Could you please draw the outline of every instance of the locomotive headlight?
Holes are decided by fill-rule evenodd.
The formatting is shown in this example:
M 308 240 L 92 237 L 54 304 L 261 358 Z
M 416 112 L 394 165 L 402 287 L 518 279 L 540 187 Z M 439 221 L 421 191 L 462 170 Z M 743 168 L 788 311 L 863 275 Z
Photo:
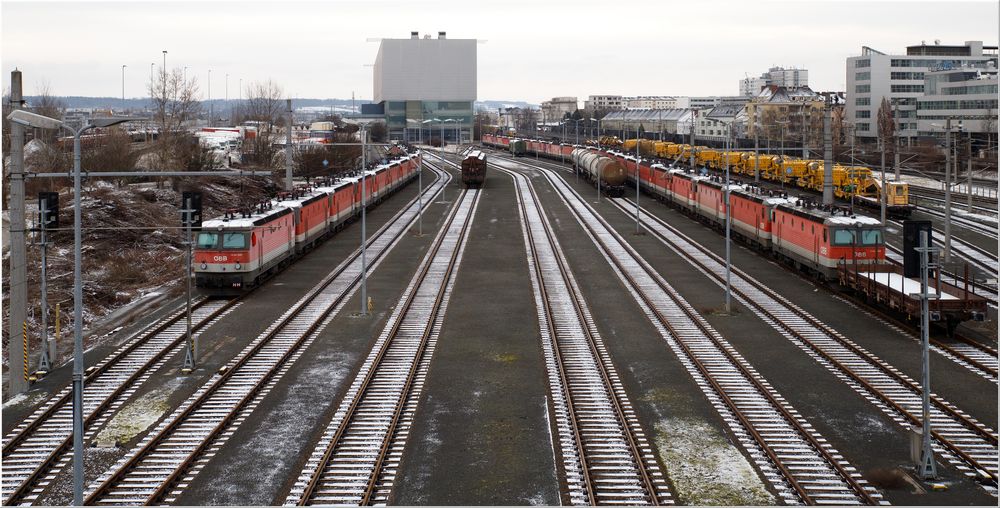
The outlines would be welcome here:
M 206 270 L 207 269 L 207 265 L 206 263 L 202 263 L 200 266 L 200 267 L 202 270 Z
M 238 261 L 235 265 L 235 267 L 237 270 L 241 269 L 241 265 Z

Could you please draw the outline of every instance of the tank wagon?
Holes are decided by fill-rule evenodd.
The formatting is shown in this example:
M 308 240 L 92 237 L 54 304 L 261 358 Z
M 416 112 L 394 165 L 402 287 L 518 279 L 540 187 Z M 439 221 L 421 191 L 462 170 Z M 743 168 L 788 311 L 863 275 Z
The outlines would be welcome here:
M 626 178 L 626 171 L 623 165 L 612 158 L 590 150 L 579 148 L 572 151 L 572 159 L 576 166 L 587 179 L 593 182 L 599 181 L 603 191 L 610 196 L 621 196 L 624 191 L 624 185 Z
M 471 149 L 466 152 L 461 163 L 461 171 L 462 183 L 469 188 L 477 188 L 482 186 L 485 180 L 487 165 L 487 157 L 485 153 L 479 150 Z

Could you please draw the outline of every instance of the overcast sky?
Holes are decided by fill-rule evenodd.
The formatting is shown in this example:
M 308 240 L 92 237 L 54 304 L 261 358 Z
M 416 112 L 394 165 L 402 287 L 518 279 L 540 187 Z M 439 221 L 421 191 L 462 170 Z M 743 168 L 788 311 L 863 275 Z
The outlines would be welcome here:
M 372 97 L 371 67 L 379 45 L 366 39 L 408 37 L 411 30 L 435 34 L 443 29 L 450 38 L 476 38 L 484 42 L 478 45 L 478 99 L 483 100 L 525 100 L 536 103 L 554 96 L 578 96 L 581 101 L 589 94 L 658 95 L 733 95 L 743 74 L 758 75 L 772 65 L 805 67 L 814 90 L 844 90 L 846 57 L 859 54 L 863 44 L 888 53 L 903 53 L 906 45 L 939 39 L 942 44 L 960 44 L 967 40 L 983 40 L 986 45 L 997 45 L 999 18 L 997 1 L 958 2 L 764 1 L 634 1 L 630 0 L 576 1 L 404 1 L 242 2 L 1 2 L 3 88 L 9 87 L 9 72 L 16 67 L 24 72 L 25 94 L 32 95 L 46 82 L 55 95 L 121 96 L 121 66 L 126 64 L 125 96 L 144 96 L 152 62 L 158 68 L 167 49 L 167 68 L 187 66 L 189 76 L 197 76 L 204 97 L 210 68 L 212 98 L 223 98 L 227 72 L 230 99 L 238 96 L 238 83 L 272 78 L 292 97 L 329 98 Z

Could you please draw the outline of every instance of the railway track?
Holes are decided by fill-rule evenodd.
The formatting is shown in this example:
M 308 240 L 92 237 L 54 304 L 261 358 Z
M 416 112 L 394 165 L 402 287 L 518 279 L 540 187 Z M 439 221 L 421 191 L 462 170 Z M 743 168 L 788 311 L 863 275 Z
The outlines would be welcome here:
M 959 225 L 971 231 L 988 237 L 995 240 L 998 239 L 998 233 L 996 225 L 992 226 L 973 220 L 966 218 L 958 214 L 954 213 L 950 215 L 950 219 L 954 224 Z M 946 219 L 946 214 L 942 211 L 932 208 L 921 207 L 917 210 L 923 214 L 932 216 L 942 221 Z
M 830 371 L 907 429 L 920 426 L 921 390 L 918 384 L 900 371 L 878 358 L 739 269 L 733 268 L 732 286 L 734 293 L 741 302 Z M 985 490 L 996 496 L 997 460 L 997 436 L 995 432 L 938 396 L 932 393 L 931 419 L 935 451 L 966 475 L 979 481 Z M 724 265 L 719 257 L 647 212 L 640 215 L 645 228 L 719 284 L 724 284 Z M 635 207 L 630 201 L 618 199 L 617 203 L 625 214 L 634 215 Z
M 519 200 L 519 206 L 539 320 L 556 430 L 558 434 L 558 450 L 562 457 L 561 468 L 566 484 L 565 495 L 569 504 L 590 504 L 658 505 L 674 503 L 665 474 L 638 421 L 584 300 L 532 186 L 523 175 L 512 173 Z
M 952 339 L 947 341 L 931 339 L 932 350 L 985 378 L 998 383 L 998 353 L 996 348 L 968 338 L 956 333 Z M 916 340 L 913 330 L 907 332 L 884 318 L 876 315 L 841 297 L 834 296 L 848 305 L 891 328 L 909 339 Z M 997 308 L 997 296 L 995 288 L 978 282 L 973 282 L 975 293 L 986 298 L 993 309 Z M 900 250 L 887 244 L 887 258 L 898 264 L 903 263 Z M 547 161 L 539 161 L 535 164 L 540 164 L 547 168 L 557 171 L 571 172 L 564 166 Z M 951 273 L 944 272 L 941 279 L 960 287 L 959 279 Z M 634 217 L 634 208 L 630 208 L 629 215 Z M 508 157 L 500 157 L 513 162 L 517 160 Z M 659 220 L 654 216 L 649 216 L 653 220 Z
M 944 195 L 944 191 L 939 189 L 934 189 L 913 185 L 909 185 L 909 193 L 918 200 L 933 203 L 943 208 L 945 203 Z M 980 196 L 973 196 L 973 213 L 995 218 L 998 217 L 997 202 L 996 198 L 984 198 Z M 965 194 L 961 194 L 952 192 L 952 204 L 953 208 L 964 210 L 967 198 Z M 925 208 L 921 206 L 921 211 Z
M 87 442 L 152 374 L 163 366 L 186 346 L 186 312 L 182 309 L 172 313 L 138 333 L 94 367 L 85 377 L 83 400 L 84 438 Z M 63 389 L 4 438 L 3 455 L 2 495 L 4 505 L 31 504 L 45 491 L 49 483 L 44 479 L 53 477 L 71 462 L 73 419 L 72 386 Z M 192 304 L 192 332 L 197 334 L 237 307 L 240 299 L 217 300 L 201 299 Z
M 952 249 L 953 253 L 964 259 L 993 279 L 997 279 L 998 275 L 998 258 L 997 253 L 986 250 L 965 240 L 952 235 Z M 936 246 L 943 248 L 944 236 L 944 231 L 938 228 L 934 228 L 934 236 L 933 240 Z M 887 221 L 902 230 L 902 223 L 895 221 Z
M 571 189 L 558 176 L 542 171 L 588 233 L 649 318 L 715 407 L 767 482 L 783 502 L 791 504 L 880 504 L 881 495 L 866 483 L 857 471 L 810 426 L 706 321 Z
M 133 450 L 87 489 L 85 503 L 96 505 L 126 505 L 171 503 L 204 463 L 228 438 L 339 311 L 358 287 L 361 277 L 360 248 L 325 277 L 176 410 L 166 418 Z M 415 198 L 368 239 L 369 271 L 373 271 L 416 219 L 418 206 Z M 438 179 L 423 191 L 433 198 L 452 177 L 438 172 Z
M 464 191 L 400 300 L 387 323 L 285 501 L 285 505 L 363 505 L 387 503 L 444 317 L 455 278 L 480 197 L 479 190 Z

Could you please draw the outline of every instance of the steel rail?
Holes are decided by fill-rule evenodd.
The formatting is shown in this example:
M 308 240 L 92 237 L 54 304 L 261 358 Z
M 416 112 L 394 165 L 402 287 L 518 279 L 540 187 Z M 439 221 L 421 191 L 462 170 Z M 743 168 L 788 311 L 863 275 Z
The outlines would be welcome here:
M 760 380 L 759 376 L 749 371 L 743 363 L 737 360 L 730 350 L 720 343 L 704 321 L 688 305 L 681 305 L 675 292 L 664 285 L 647 264 L 638 262 L 639 256 L 630 248 L 626 249 L 637 263 L 664 292 L 672 298 L 705 337 L 709 339 L 726 358 L 754 387 L 800 436 L 809 443 L 814 450 L 823 457 L 857 496 L 868 504 L 878 504 L 868 492 L 816 438 L 812 433 L 806 430 L 788 410 Z M 708 382 L 754 438 L 803 501 L 811 506 L 817 502 L 791 472 L 727 393 L 714 378 L 709 370 L 684 341 L 677 341 Z M 580 211 L 570 204 L 564 193 L 557 185 L 553 186 L 568 206 L 591 233 L 594 239 L 623 276 L 667 329 L 675 336 L 681 335 L 675 325 L 661 312 L 640 283 L 628 274 L 621 262 L 611 251 L 609 247 L 599 236 L 594 224 L 587 220 Z M 593 217 L 609 232 L 614 229 L 601 217 L 594 212 Z
M 360 257 L 361 250 L 357 249 L 295 304 L 290 310 L 247 350 L 227 366 L 201 394 L 169 422 L 143 446 L 94 489 L 86 498 L 85 504 L 96 504 L 104 497 L 151 453 L 170 436 L 197 410 L 215 394 L 226 387 L 227 382 L 252 360 L 298 317 Z M 336 308 L 341 301 L 358 285 L 363 274 L 359 273 L 350 280 L 346 288 L 331 299 L 303 332 L 295 331 L 298 337 L 268 369 L 262 372 L 256 384 L 247 391 L 218 423 L 208 431 L 208 435 L 173 470 L 145 500 L 143 504 L 156 504 L 207 449 L 218 435 L 228 426 L 282 368 L 287 360 Z M 393 227 L 413 204 L 414 199 L 386 224 L 368 239 L 372 244 Z M 387 253 L 383 250 L 373 257 L 368 266 L 370 270 L 380 258 Z M 400 227 L 393 238 L 400 238 L 407 229 L 405 224 Z M 424 192 L 434 192 L 434 186 L 429 186 Z M 445 179 L 450 180 L 450 175 L 446 175 Z
M 85 430 L 97 420 L 102 417 L 107 409 L 124 393 L 134 388 L 136 383 L 155 365 L 179 348 L 187 338 L 186 334 L 182 333 L 149 358 L 102 399 L 98 404 L 84 419 Z M 119 350 L 96 367 L 85 379 L 85 387 L 94 384 L 112 368 L 125 361 L 134 351 L 182 320 L 187 315 L 182 311 L 178 311 L 165 319 L 152 329 L 131 340 L 125 348 Z M 72 447 L 73 436 L 71 430 L 63 441 L 56 446 L 42 461 L 31 475 L 24 479 L 7 498 L 4 504 L 19 504 L 48 472 Z M 72 403 L 72 393 L 65 389 L 63 394 L 41 414 L 34 417 L 27 427 L 4 445 L 3 456 L 5 461 L 17 451 L 17 447 L 37 430 L 50 422 L 55 414 Z M 230 300 L 222 306 L 192 325 L 192 333 L 197 332 L 234 307 L 242 298 L 236 298 Z M 192 314 L 206 304 L 209 299 L 201 299 L 192 306 Z
M 647 463 L 642 455 L 634 429 L 622 406 L 619 394 L 609 376 L 606 356 L 598 350 L 595 338 L 582 307 L 583 297 L 570 282 L 569 269 L 566 265 L 561 250 L 555 242 L 555 234 L 548 223 L 543 220 L 541 225 L 545 233 L 545 241 L 556 255 L 554 257 L 563 283 L 568 290 L 575 314 L 601 379 L 604 390 L 614 410 L 614 414 L 628 446 L 630 455 L 650 504 L 659 505 L 662 501 L 649 472 Z M 583 475 L 588 502 L 593 505 L 598 503 L 591 470 L 588 463 L 593 458 L 588 456 L 586 440 L 582 437 L 578 418 L 574 409 L 574 396 L 562 352 L 558 332 L 555 326 L 555 316 L 550 305 L 550 299 L 544 283 L 544 276 L 536 239 L 530 228 L 525 228 L 531 253 L 542 301 L 546 314 L 546 325 L 557 346 L 553 348 L 564 394 L 570 402 L 567 406 L 577 447 L 579 460 Z M 527 218 L 526 200 L 519 186 L 515 185 L 522 217 Z M 543 209 L 534 187 L 528 184 L 531 199 L 540 214 Z M 510 174 L 515 180 L 524 176 L 499 168 L 503 172 Z
M 299 505 L 309 505 L 315 491 L 320 485 L 324 471 L 347 430 L 376 375 L 393 340 L 397 336 L 406 316 L 410 311 L 419 289 L 424 282 L 433 265 L 432 261 L 439 251 L 447 235 L 442 233 L 435 240 L 417 277 L 417 282 L 401 306 L 402 310 L 392 325 L 387 338 L 383 343 L 362 380 L 361 384 L 348 406 L 343 421 L 328 444 L 307 485 L 300 496 Z M 368 505 L 375 490 L 382 464 L 390 446 L 396 427 L 419 367 L 444 296 L 448 280 L 451 276 L 460 250 L 457 245 L 449 261 L 444 280 L 437 292 L 432 312 L 422 333 L 417 350 L 417 355 L 410 367 L 394 411 L 393 417 L 382 441 L 379 445 L 375 466 L 369 475 L 361 505 Z M 446 232 L 454 222 L 460 208 L 459 203 L 464 200 L 468 192 L 466 189 L 456 201 L 442 230 Z M 458 243 L 465 237 L 472 222 L 467 216 Z
M 785 330 L 807 346 L 814 352 L 864 388 L 877 398 L 900 414 L 913 425 L 920 426 L 920 419 L 846 365 L 819 346 L 813 341 L 788 325 L 740 290 L 734 287 L 750 304 L 762 312 L 770 316 Z M 864 351 L 824 323 L 793 305 L 785 306 L 810 325 L 863 360 L 867 364 L 915 394 L 921 394 L 919 387 L 879 359 Z M 958 422 L 993 446 L 997 446 L 997 436 L 955 409 L 948 403 L 935 394 L 931 394 L 931 399 L 935 407 Z M 932 435 L 949 450 L 975 469 L 984 473 L 995 483 L 997 476 L 936 430 L 932 430 Z M 788 302 L 783 297 L 737 268 L 733 268 L 733 273 L 755 288 L 778 302 Z M 717 262 L 719 257 L 697 242 L 687 240 L 690 244 Z M 716 279 L 720 276 L 713 270 L 697 260 L 690 259 Z M 646 216 L 670 229 L 674 229 L 660 219 L 646 212 Z M 681 233 L 673 231 L 677 235 L 683 237 Z

